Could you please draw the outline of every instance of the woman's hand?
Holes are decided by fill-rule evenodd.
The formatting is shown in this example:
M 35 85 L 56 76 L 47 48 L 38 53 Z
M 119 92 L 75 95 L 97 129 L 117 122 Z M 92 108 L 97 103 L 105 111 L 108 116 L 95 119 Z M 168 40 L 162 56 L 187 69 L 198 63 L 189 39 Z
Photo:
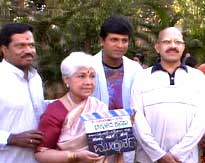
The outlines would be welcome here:
M 99 156 L 98 154 L 85 150 L 80 151 L 76 152 L 76 157 L 78 161 L 81 161 L 87 163 L 92 163 L 99 160 L 103 158 L 105 156 Z

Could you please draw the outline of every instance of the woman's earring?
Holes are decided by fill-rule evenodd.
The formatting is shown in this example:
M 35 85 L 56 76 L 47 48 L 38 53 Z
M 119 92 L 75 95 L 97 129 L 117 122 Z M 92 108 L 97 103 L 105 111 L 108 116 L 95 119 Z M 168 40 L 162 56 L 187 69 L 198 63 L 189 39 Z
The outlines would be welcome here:
M 69 90 L 69 84 L 66 84 L 66 86 Z

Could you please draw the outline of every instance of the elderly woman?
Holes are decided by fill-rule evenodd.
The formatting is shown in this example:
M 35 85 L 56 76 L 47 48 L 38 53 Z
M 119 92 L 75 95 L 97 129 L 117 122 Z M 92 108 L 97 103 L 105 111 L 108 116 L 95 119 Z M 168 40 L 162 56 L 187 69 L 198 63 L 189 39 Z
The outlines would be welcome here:
M 45 112 L 42 116 L 40 121 L 39 128 L 44 134 L 44 139 L 40 146 L 37 149 L 35 156 L 38 161 L 44 163 L 71 163 L 69 162 L 78 163 L 93 163 L 91 162 L 100 163 L 108 163 L 121 162 L 121 160 L 117 160 L 115 156 L 104 157 L 92 152 L 88 151 L 85 129 L 82 121 L 80 121 L 80 115 L 89 112 L 101 112 L 108 109 L 106 105 L 95 98 L 90 96 L 93 92 L 95 88 L 95 71 L 92 65 L 93 61 L 91 56 L 86 54 L 82 52 L 73 52 L 61 62 L 61 71 L 63 80 L 69 91 L 62 97 L 54 102 L 50 104 Z

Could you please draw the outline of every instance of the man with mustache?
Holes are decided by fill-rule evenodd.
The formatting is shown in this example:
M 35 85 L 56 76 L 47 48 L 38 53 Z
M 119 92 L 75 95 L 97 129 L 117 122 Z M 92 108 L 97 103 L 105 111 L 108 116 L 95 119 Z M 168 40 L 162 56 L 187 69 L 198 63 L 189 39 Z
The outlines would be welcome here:
M 38 163 L 35 161 L 33 151 L 36 146 L 39 145 L 43 137 L 42 132 L 36 130 L 39 118 L 45 107 L 42 84 L 42 81 L 39 75 L 32 65 L 36 54 L 35 44 L 33 34 L 33 29 L 30 25 L 17 23 L 11 23 L 13 24 L 8 24 L 3 27 L 0 32 L 0 46 L 3 57 L 3 59 L 0 65 L 0 121 L 1 119 L 0 128 L 0 163 Z
M 137 161 L 141 163 L 151 163 L 155 162 L 162 163 L 198 163 L 198 149 L 197 145 L 204 133 L 205 129 L 204 111 L 205 105 L 204 99 L 205 95 L 205 77 L 200 71 L 191 67 L 185 65 L 181 62 L 185 45 L 182 34 L 179 29 L 173 27 L 169 27 L 162 30 L 159 34 L 158 41 L 155 45 L 155 48 L 160 57 L 160 61 L 153 66 L 144 71 L 144 77 L 141 79 L 143 82 L 138 81 L 133 87 L 131 95 L 131 108 L 136 109 L 134 129 L 138 141 L 137 152 Z

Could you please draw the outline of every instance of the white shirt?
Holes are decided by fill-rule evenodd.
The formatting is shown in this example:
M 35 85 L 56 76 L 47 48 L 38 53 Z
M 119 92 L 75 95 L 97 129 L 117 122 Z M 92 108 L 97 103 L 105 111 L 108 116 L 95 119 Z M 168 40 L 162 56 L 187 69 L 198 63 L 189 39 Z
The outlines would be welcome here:
M 23 148 L 15 146 L 7 146 L 7 140 L 10 133 L 18 133 L 34 129 L 37 129 L 38 121 L 40 116 L 44 110 L 45 107 L 42 84 L 42 81 L 39 75 L 35 69 L 31 69 L 28 74 L 28 81 L 24 79 L 24 75 L 23 71 L 12 65 L 4 60 L 0 64 L 0 91 L 1 89 L 0 96 L 0 163 L 36 163 L 34 156 L 33 150 L 29 148 Z
M 135 121 L 134 127 L 138 141 L 137 152 L 137 161 L 144 163 L 151 163 L 156 161 L 168 152 L 169 152 L 176 156 L 183 163 L 198 163 L 198 150 L 197 145 L 205 130 L 205 120 L 204 115 L 205 106 L 204 102 L 205 96 L 205 78 L 203 74 L 197 70 L 189 67 L 187 72 L 183 69 L 179 68 L 176 70 L 174 79 L 175 84 L 170 86 L 170 78 L 167 72 L 159 70 L 151 73 L 151 68 L 144 70 L 144 77 L 141 82 L 139 82 L 133 86 L 132 94 L 131 107 L 136 110 Z
M 128 58 L 124 56 L 123 57 L 123 63 L 124 71 L 122 87 L 122 97 L 123 107 L 126 108 L 130 108 L 130 103 L 131 89 L 134 82 L 134 80 L 138 80 L 138 76 L 139 78 L 142 74 L 143 69 L 142 68 L 139 63 Z M 96 80 L 96 88 L 94 94 L 93 92 L 93 96 L 94 96 L 108 105 L 109 105 L 109 96 L 105 74 L 103 65 L 102 60 L 102 51 L 101 51 L 94 56 L 95 62 L 95 69 L 97 73 Z

